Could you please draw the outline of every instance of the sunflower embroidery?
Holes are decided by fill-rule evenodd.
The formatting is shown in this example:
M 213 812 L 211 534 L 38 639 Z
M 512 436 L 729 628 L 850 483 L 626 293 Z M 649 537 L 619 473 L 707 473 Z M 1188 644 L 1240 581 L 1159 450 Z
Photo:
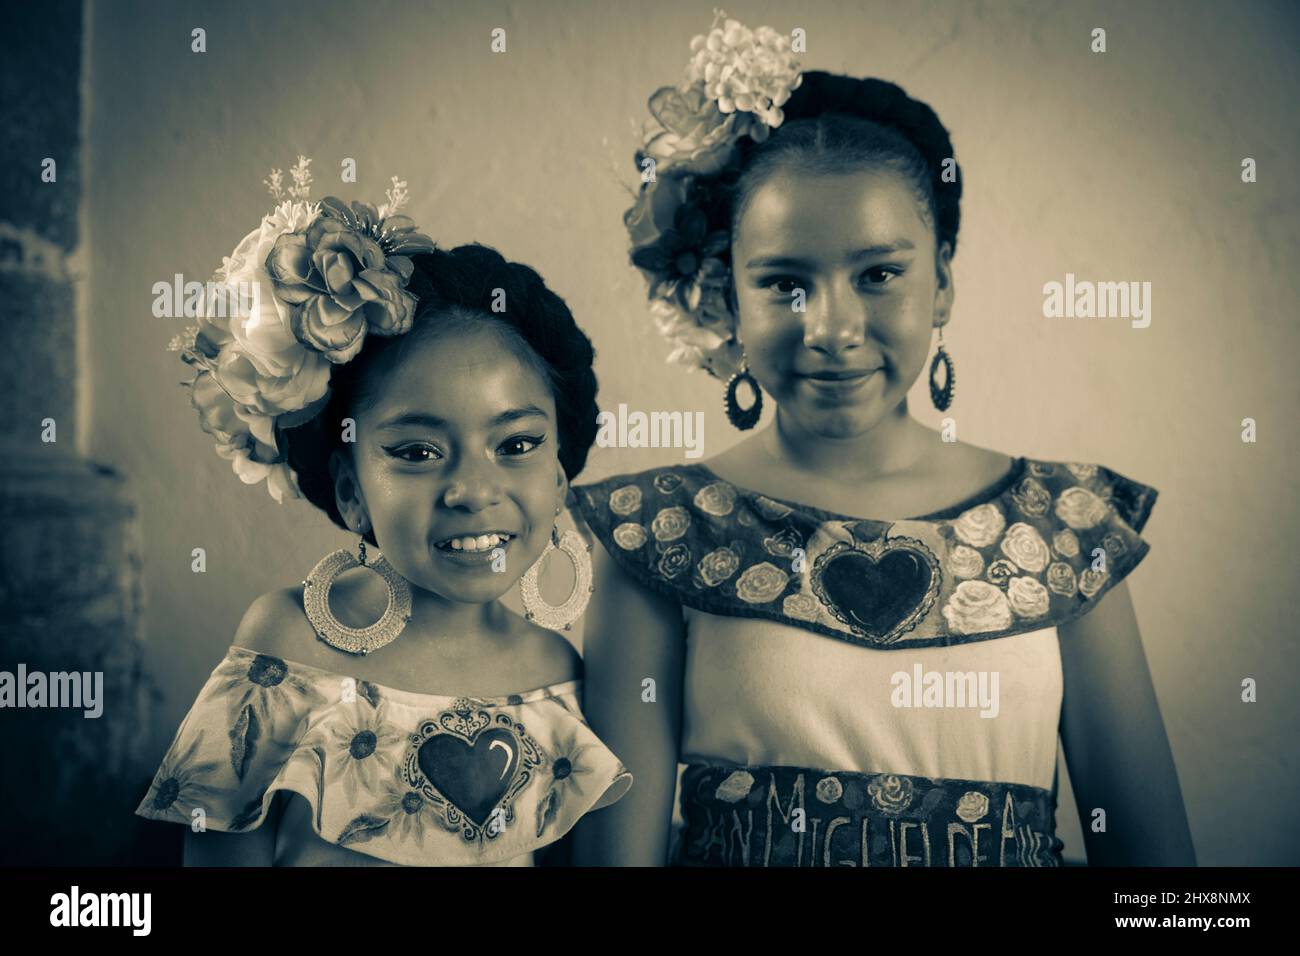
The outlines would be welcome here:
M 189 745 L 180 753 L 169 752 L 158 769 L 150 789 L 143 803 L 144 808 L 155 813 L 166 814 L 188 823 L 195 808 L 207 809 L 216 806 L 223 789 L 200 782 L 216 773 L 221 765 L 216 761 L 194 763 L 203 735 L 201 731 L 194 736 Z
M 579 798 L 586 798 L 582 784 L 578 778 L 593 773 L 592 768 L 582 764 L 583 754 L 595 748 L 591 743 L 578 745 L 576 728 L 571 728 L 567 740 L 557 743 L 553 750 L 550 772 L 549 789 L 539 802 L 537 807 L 536 834 L 540 837 L 545 829 L 561 812 L 566 799 L 571 791 Z
M 284 660 L 269 655 L 238 653 L 230 656 L 215 672 L 211 694 L 230 699 L 230 760 L 237 777 L 242 782 L 261 746 L 270 740 L 284 740 L 288 733 L 274 733 L 276 716 L 287 709 L 296 722 L 299 711 L 324 702 L 324 698 L 311 683 L 290 669 Z
M 448 823 L 443 807 L 436 798 L 432 798 L 406 785 L 396 773 L 387 781 L 379 803 L 369 811 L 356 817 L 345 826 L 335 842 L 342 846 L 365 841 L 384 835 L 394 842 L 414 843 L 423 849 L 427 826 L 436 826 L 448 832 L 458 832 L 458 826 Z
M 392 758 L 391 749 L 400 747 L 406 736 L 388 721 L 386 701 L 381 700 L 374 707 L 359 695 L 354 705 L 341 705 L 337 711 L 338 718 L 324 733 L 324 744 L 328 757 L 325 773 L 325 787 L 341 785 L 350 803 L 357 803 L 359 794 L 381 792 L 386 775 L 392 775 L 398 762 Z

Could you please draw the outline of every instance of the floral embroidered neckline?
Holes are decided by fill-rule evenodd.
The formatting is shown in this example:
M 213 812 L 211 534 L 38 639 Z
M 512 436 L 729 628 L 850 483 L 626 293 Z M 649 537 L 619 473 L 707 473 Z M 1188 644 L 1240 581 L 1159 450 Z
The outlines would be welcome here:
M 679 466 L 683 469 L 695 469 L 714 482 L 724 482 L 745 495 L 758 496 L 789 508 L 807 513 L 823 521 L 855 522 L 862 521 L 884 524 L 895 524 L 901 522 L 942 521 L 957 517 L 963 512 L 975 506 L 998 497 L 1024 476 L 1027 466 L 1027 459 L 1022 456 L 1013 457 L 1010 471 L 990 485 L 956 503 L 919 516 L 903 518 L 883 518 L 844 514 L 792 499 L 777 497 L 747 487 L 722 477 L 703 463 Z
M 1066 623 L 1086 612 L 1142 559 L 1149 547 L 1138 534 L 1156 498 L 1157 490 L 1097 464 L 1049 461 L 1017 457 L 1008 475 L 963 501 L 920 517 L 884 520 L 848 516 L 795 501 L 784 501 L 737 486 L 699 463 L 611 477 L 576 489 L 583 518 L 630 577 L 687 607 L 728 616 L 768 618 L 847 641 L 877 647 L 943 646 L 1009 636 Z

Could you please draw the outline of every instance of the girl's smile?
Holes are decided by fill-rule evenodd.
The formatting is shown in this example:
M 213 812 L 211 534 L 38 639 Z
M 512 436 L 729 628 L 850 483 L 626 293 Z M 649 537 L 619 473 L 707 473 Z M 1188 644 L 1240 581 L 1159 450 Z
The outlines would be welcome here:
M 459 536 L 445 539 L 434 545 L 432 552 L 436 558 L 449 562 L 448 567 L 473 571 L 496 570 L 502 558 L 508 561 L 511 544 L 519 536 L 498 531 L 484 534 Z
M 357 439 L 352 448 L 361 501 L 386 559 L 428 599 L 474 605 L 499 599 L 542 554 L 567 488 L 559 462 L 554 398 L 547 381 L 509 329 L 484 315 L 450 316 L 438 318 L 438 325 L 406 348 L 382 378 L 380 393 L 356 411 Z
M 878 369 L 847 369 L 835 371 L 825 371 L 814 373 L 795 373 L 805 387 L 811 390 L 812 399 L 833 403 L 859 401 L 863 390 L 879 381 Z

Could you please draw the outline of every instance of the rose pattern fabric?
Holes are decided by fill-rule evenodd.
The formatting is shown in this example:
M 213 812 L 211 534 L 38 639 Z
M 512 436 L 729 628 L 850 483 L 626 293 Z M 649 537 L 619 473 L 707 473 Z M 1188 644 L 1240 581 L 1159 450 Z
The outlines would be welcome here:
M 738 570 L 740 559 L 737 553 L 728 547 L 724 547 L 715 550 L 706 555 L 701 561 L 698 568 L 701 578 L 707 587 L 714 587 L 731 577 Z
M 977 578 L 984 572 L 984 560 L 979 551 L 965 545 L 956 545 L 950 554 L 952 572 L 959 578 Z
M 1021 459 L 1017 470 L 982 498 L 927 519 L 876 520 L 840 515 L 772 497 L 721 479 L 704 465 L 681 465 L 621 476 L 575 489 L 582 517 L 626 572 L 644 585 L 684 605 L 717 615 L 765 617 L 853 643 L 894 648 L 949 645 L 1026 633 L 1067 622 L 1090 610 L 1101 596 L 1136 567 L 1150 548 L 1139 534 L 1156 500 L 1157 490 L 1100 465 Z M 915 614 L 890 631 L 888 619 L 869 628 L 856 622 L 888 618 L 894 605 L 917 601 Z
M 640 509 L 642 500 L 641 489 L 635 485 L 629 485 L 615 491 L 611 496 L 610 503 L 611 510 L 615 513 L 622 516 L 628 516 Z
M 640 525 L 628 522 L 620 525 L 613 531 L 614 540 L 619 547 L 625 550 L 635 550 L 643 546 L 649 540 L 645 529 Z
M 676 506 L 663 509 L 654 518 L 651 525 L 651 531 L 656 539 L 661 542 L 673 541 L 683 536 L 690 524 L 690 516 L 684 507 Z

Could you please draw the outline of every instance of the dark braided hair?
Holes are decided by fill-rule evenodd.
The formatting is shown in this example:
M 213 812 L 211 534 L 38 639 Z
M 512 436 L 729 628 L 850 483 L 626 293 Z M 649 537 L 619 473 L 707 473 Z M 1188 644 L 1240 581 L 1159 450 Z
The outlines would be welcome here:
M 936 236 L 937 243 L 948 242 L 955 253 L 960 217 L 961 178 L 948 132 L 928 104 L 909 98 L 901 87 L 883 80 L 809 71 L 783 108 L 785 120 L 762 144 L 745 137 L 739 141 L 740 167 L 721 181 L 713 196 L 723 208 L 714 208 L 733 231 L 755 189 L 781 166 L 794 160 L 804 169 L 819 172 L 841 172 L 869 165 L 892 169 L 902 174 L 911 186 Z M 944 161 L 952 158 L 950 182 L 944 182 Z
M 385 373 L 395 366 L 415 341 L 429 335 L 472 326 L 487 328 L 500 334 L 504 343 L 549 383 L 556 406 L 559 461 L 570 482 L 581 472 L 597 432 L 597 382 L 593 369 L 594 353 L 590 340 L 577 325 L 564 301 L 546 287 L 540 276 L 526 265 L 510 262 L 488 246 L 471 244 L 412 256 L 414 268 L 406 289 L 418 299 L 412 330 L 400 337 L 367 336 L 360 352 L 352 361 L 332 367 L 329 385 L 331 394 L 323 410 L 303 425 L 279 431 L 278 438 L 304 496 L 344 530 L 348 529 L 337 507 L 329 462 L 335 450 L 351 455 L 350 443 L 342 441 L 342 420 L 373 404 Z M 377 547 L 372 528 L 363 537 Z M 504 292 L 504 311 L 494 312 Z

